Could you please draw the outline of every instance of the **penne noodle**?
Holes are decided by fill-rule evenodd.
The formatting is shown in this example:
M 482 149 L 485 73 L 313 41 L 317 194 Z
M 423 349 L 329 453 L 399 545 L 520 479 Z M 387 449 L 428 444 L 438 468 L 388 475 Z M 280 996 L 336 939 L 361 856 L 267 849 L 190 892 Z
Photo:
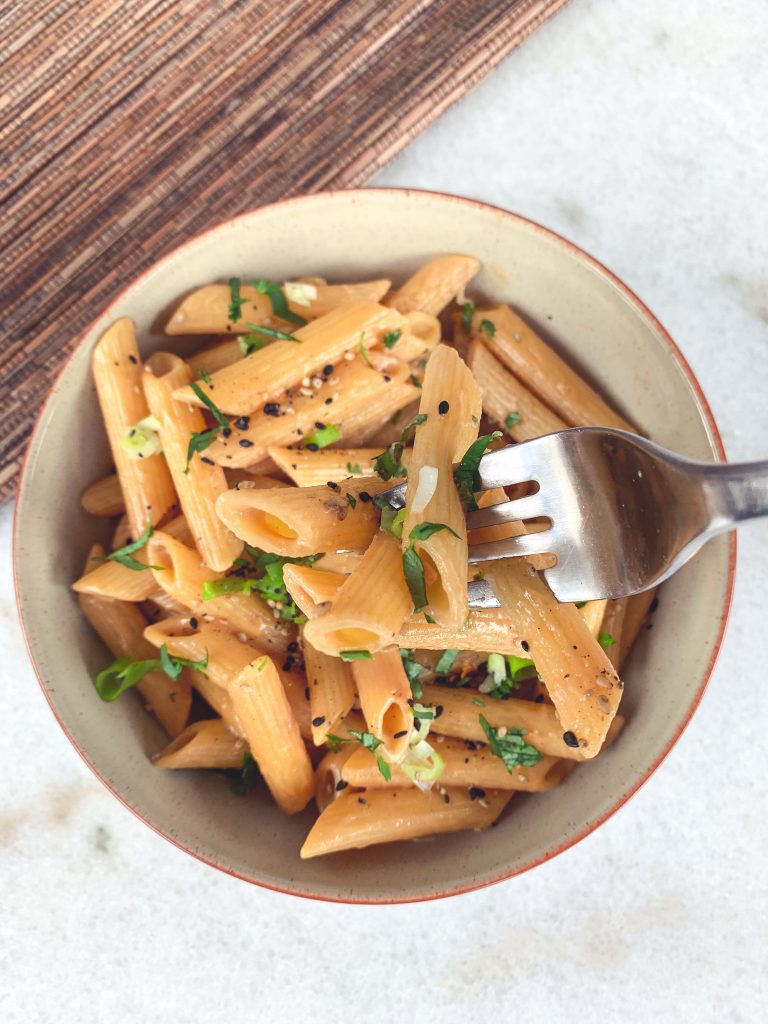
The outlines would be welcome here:
M 314 282 L 303 279 L 299 283 L 305 286 L 299 289 L 291 286 L 292 282 L 287 283 L 288 308 L 294 313 L 308 319 L 315 319 L 326 315 L 335 309 L 364 302 L 379 303 L 391 288 L 391 280 L 381 279 L 351 284 L 328 285 L 324 282 Z
M 317 746 L 324 744 L 328 733 L 334 733 L 341 720 L 347 716 L 352 708 L 356 697 L 356 687 L 350 666 L 336 657 L 331 657 L 315 649 L 311 643 L 305 643 L 303 647 L 307 686 L 309 690 L 309 704 L 313 743 Z
M 275 487 L 284 487 L 289 486 L 286 481 L 273 476 L 253 472 L 243 469 L 225 469 L 225 475 L 229 489 L 267 489 Z
M 79 594 L 78 601 L 81 611 L 107 648 L 116 659 L 126 657 L 140 660 L 153 659 L 156 653 L 143 637 L 146 621 L 136 606 L 91 594 Z M 136 688 L 170 737 L 180 735 L 186 724 L 191 706 L 191 691 L 188 672 L 184 670 L 178 680 L 174 681 L 159 671 L 149 673 L 138 683 Z
M 591 634 L 597 639 L 600 632 L 607 605 L 607 600 L 595 600 L 586 602 L 579 610 Z
M 416 271 L 388 300 L 390 305 L 402 313 L 418 310 L 437 316 L 455 298 L 462 293 L 469 282 L 479 271 L 480 263 L 475 257 L 463 255 L 442 255 L 432 259 Z
M 381 374 L 356 357 L 352 361 L 343 363 L 318 389 L 302 388 L 283 396 L 269 407 L 269 414 L 265 413 L 266 406 L 247 416 L 230 421 L 231 434 L 225 437 L 221 432 L 207 450 L 206 455 L 226 468 L 248 467 L 264 459 L 270 447 L 305 443 L 304 438 L 318 429 L 317 424 L 337 426 L 342 439 L 362 425 L 377 419 L 384 413 L 390 415 L 411 400 L 419 392 L 409 380 L 409 368 L 405 366 Z
M 544 756 L 532 767 L 518 766 L 510 773 L 501 759 L 493 754 L 487 744 L 479 745 L 470 741 L 470 747 L 461 739 L 440 736 L 432 745 L 445 764 L 439 779 L 439 787 L 468 787 L 533 792 L 549 790 L 561 782 L 577 762 Z M 392 765 L 390 781 L 383 777 L 371 752 L 359 746 L 341 767 L 341 777 L 351 786 L 370 789 L 411 787 L 415 783 L 396 765 Z
M 221 579 L 223 574 L 213 572 L 203 564 L 197 552 L 159 530 L 154 534 L 148 545 L 148 554 L 152 565 L 160 568 L 151 570 L 158 585 L 176 600 L 197 615 L 220 619 L 236 632 L 242 632 L 259 643 L 263 650 L 280 654 L 285 652 L 289 635 L 288 630 L 275 619 L 270 608 L 255 595 L 236 592 L 204 600 L 202 595 L 203 585 L 206 581 Z
M 615 600 L 608 600 L 605 610 L 601 630 L 614 640 L 606 649 L 606 654 L 614 666 L 618 668 L 624 647 L 624 623 L 628 607 L 629 599 L 623 598 Z
M 219 340 L 214 344 L 188 356 L 185 360 L 197 378 L 203 374 L 211 375 L 235 363 L 244 358 L 244 353 L 236 336 L 230 336 Z
M 476 339 L 470 346 L 469 362 L 474 378 L 482 393 L 483 407 L 488 416 L 499 424 L 510 437 L 519 442 L 566 429 L 568 425 L 546 406 L 522 383 L 501 364 L 482 342 Z M 507 419 L 511 415 L 517 419 Z
M 648 618 L 655 609 L 658 586 L 649 590 L 631 597 L 627 599 L 619 643 L 618 659 L 613 663 L 620 667 L 634 644 L 641 629 L 645 624 L 649 629 Z M 612 647 L 607 650 L 610 658 Z
M 435 791 L 426 793 L 415 788 L 399 790 L 377 789 L 358 793 L 345 792 L 324 809 L 308 834 L 300 853 L 302 859 L 389 842 L 468 829 L 483 830 L 497 819 L 512 796 L 512 792 L 488 790 L 482 800 L 472 799 L 467 789 L 445 789 L 441 795 Z
M 397 648 L 377 653 L 371 659 L 352 661 L 353 673 L 368 731 L 381 740 L 380 754 L 389 762 L 396 763 L 406 754 L 414 724 L 414 717 L 408 701 L 412 700 L 410 684 L 403 668 L 401 657 Z
M 238 416 L 250 414 L 265 404 L 280 399 L 287 389 L 317 375 L 322 380 L 322 369 L 336 363 L 350 352 L 358 360 L 367 349 L 379 343 L 384 335 L 396 328 L 407 332 L 408 322 L 394 311 L 374 303 L 361 303 L 338 309 L 296 331 L 291 341 L 278 340 L 211 375 L 210 384 L 204 383 L 199 389 L 213 400 L 222 411 Z M 190 388 L 181 386 L 174 394 L 176 399 L 198 405 L 204 404 Z
M 287 814 L 294 814 L 304 809 L 314 793 L 314 777 L 311 763 L 280 677 L 272 660 L 266 655 L 256 656 L 228 685 L 228 691 L 239 719 L 242 723 L 250 750 L 271 793 L 280 808 Z
M 379 514 L 370 497 L 389 486 L 378 477 L 358 477 L 341 487 L 290 488 L 270 490 L 231 490 L 219 496 L 216 505 L 217 514 L 233 533 L 250 545 L 285 556 L 302 557 L 332 550 L 362 549 L 367 547 L 378 528 Z
M 99 401 L 132 535 L 136 539 L 142 535 L 148 523 L 158 526 L 177 509 L 176 495 L 165 460 L 159 454 L 142 458 L 130 457 L 121 444 L 123 440 L 137 423 L 150 414 L 142 388 L 143 371 L 136 342 L 134 324 L 130 319 L 122 318 L 114 323 L 101 338 L 93 352 L 93 371 Z
M 404 619 L 411 609 L 412 601 L 403 573 L 401 550 L 397 539 L 382 531 L 378 530 L 356 569 L 344 579 L 334 599 L 330 610 L 311 619 L 305 627 L 305 636 L 309 644 L 328 655 L 337 656 L 344 650 L 361 649 L 374 653 L 394 644 Z M 370 601 L 370 595 L 374 592 L 378 595 L 375 603 Z
M 314 792 L 317 809 L 321 812 L 340 795 L 341 791 L 337 789 L 340 782 L 344 790 L 345 787 L 342 777 L 342 769 L 345 762 L 354 752 L 354 745 L 346 744 L 337 751 L 328 751 L 318 764 L 315 770 L 315 787 Z M 374 768 L 376 763 L 374 758 Z
M 499 305 L 475 314 L 472 324 L 472 334 L 494 352 L 495 356 L 545 403 L 551 407 L 569 426 L 605 426 L 635 432 L 635 428 L 613 410 L 579 374 L 575 371 L 516 314 L 507 305 Z M 483 320 L 493 323 L 492 337 L 479 327 Z
M 84 510 L 90 514 L 101 516 L 118 516 L 123 514 L 125 510 L 125 505 L 119 480 L 116 474 L 112 474 L 90 484 L 81 495 L 81 504 Z
M 452 349 L 443 345 L 434 350 L 427 363 L 419 411 L 426 419 L 415 431 L 413 449 L 409 465 L 406 498 L 407 512 L 402 533 L 402 545 L 405 559 L 414 549 L 422 563 L 429 613 L 439 625 L 457 628 L 466 622 L 468 614 L 467 578 L 467 532 L 464 511 L 453 477 L 453 467 L 476 437 L 482 408 L 480 393 L 468 368 Z M 413 541 L 413 532 L 419 524 L 437 524 L 443 528 L 422 540 Z
M 219 769 L 236 769 L 242 767 L 244 755 L 248 752 L 247 743 L 241 738 L 233 734 L 223 719 L 208 719 L 192 723 L 158 754 L 153 758 L 154 766 L 169 769 L 202 768 Z
M 440 734 L 486 744 L 487 737 L 479 721 L 481 714 L 492 728 L 525 729 L 524 739 L 543 755 L 581 761 L 587 756 L 582 748 L 569 746 L 563 738 L 564 731 L 553 705 L 515 698 L 497 699 L 468 688 L 453 688 L 425 683 L 421 700 L 423 704 L 442 709 L 430 723 L 430 736 Z
M 531 567 L 516 558 L 485 564 L 485 572 L 501 605 L 509 611 L 524 637 L 524 646 L 546 687 L 564 731 L 589 759 L 599 752 L 619 703 L 623 686 L 613 666 L 574 605 L 558 603 L 548 587 Z
M 168 353 L 156 352 L 148 362 L 143 380 L 145 393 L 151 413 L 160 423 L 158 430 L 164 454 L 188 526 L 203 562 L 217 571 L 225 571 L 242 552 L 242 542 L 229 531 L 215 513 L 215 503 L 218 496 L 228 489 L 223 469 L 206 461 L 196 452 L 188 462 L 187 451 L 191 436 L 208 428 L 201 411 L 173 398 L 174 391 L 192 380 L 192 372 L 181 359 Z
M 356 475 L 371 475 L 374 471 L 373 461 L 381 452 L 382 448 L 327 448 L 316 451 L 286 447 L 271 446 L 267 450 L 269 457 L 299 487 L 324 486 L 328 481 L 341 482 Z

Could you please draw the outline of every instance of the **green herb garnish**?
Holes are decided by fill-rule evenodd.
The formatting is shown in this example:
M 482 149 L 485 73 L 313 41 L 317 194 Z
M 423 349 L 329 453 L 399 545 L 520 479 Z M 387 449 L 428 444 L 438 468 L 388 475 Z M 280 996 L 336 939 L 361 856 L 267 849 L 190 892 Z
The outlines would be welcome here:
M 460 462 L 454 474 L 454 480 L 461 500 L 467 510 L 471 511 L 478 509 L 474 496 L 474 491 L 479 488 L 479 481 L 476 479 L 480 462 L 492 441 L 502 436 L 501 432 L 495 431 L 491 434 L 482 436 L 470 445 Z
M 94 686 L 100 698 L 106 702 L 112 702 L 128 689 L 138 684 L 150 672 L 162 671 L 173 681 L 177 681 L 183 668 L 187 667 L 204 673 L 208 663 L 207 654 L 200 662 L 193 662 L 186 659 L 173 657 L 168 654 L 167 648 L 164 643 L 160 649 L 160 659 L 135 660 L 129 657 L 121 657 L 99 673 L 94 680 Z
M 597 638 L 600 645 L 604 648 L 608 648 L 616 644 L 615 638 L 609 633 L 600 631 Z
M 348 505 L 353 509 L 355 508 L 357 503 L 357 499 L 351 494 L 345 491 L 345 495 Z
M 496 330 L 495 324 L 491 321 L 487 319 L 482 319 L 479 326 L 481 332 L 484 332 L 487 336 L 489 340 L 493 340 Z
M 243 593 L 247 595 L 254 592 L 265 601 L 272 601 L 282 620 L 301 624 L 306 621 L 306 617 L 302 614 L 287 590 L 284 579 L 284 566 L 288 564 L 311 565 L 322 557 L 322 553 L 303 557 L 289 557 L 261 551 L 246 544 L 246 552 L 250 557 L 250 562 L 240 559 L 245 565 L 238 568 L 239 573 L 249 572 L 253 575 L 228 576 L 218 579 L 205 581 L 202 586 L 202 598 L 208 600 L 236 593 Z
M 126 545 L 110 553 L 103 559 L 114 561 L 134 571 L 141 571 L 150 569 L 160 570 L 161 566 L 153 566 L 137 561 L 131 557 L 133 553 L 143 548 L 147 544 L 153 533 L 153 527 L 151 521 L 149 521 L 143 533 L 137 540 Z
M 346 468 L 348 473 L 356 475 L 362 475 L 362 470 L 360 464 L 353 464 L 347 461 Z
M 423 690 L 420 681 L 420 677 L 425 667 L 414 660 L 412 652 L 406 649 L 400 649 L 400 653 L 403 667 L 410 684 L 413 697 L 418 700 L 423 696 Z
M 198 369 L 196 372 L 199 379 L 203 380 L 206 385 L 211 386 L 212 382 L 210 375 L 202 369 Z
M 435 673 L 439 675 L 447 674 L 451 669 L 459 653 L 459 650 L 445 650 L 438 660 L 435 666 Z
M 382 741 L 373 734 L 368 732 L 349 729 L 350 738 L 342 738 L 330 733 L 326 735 L 326 740 L 331 750 L 335 752 L 339 750 L 342 744 L 358 741 L 366 749 L 375 754 Z M 380 773 L 388 782 L 391 778 L 391 771 L 389 766 L 382 756 L 377 754 L 376 759 Z
M 286 296 L 279 284 L 265 279 L 261 279 L 253 282 L 253 287 L 262 294 L 266 294 L 269 298 L 274 316 L 299 326 L 307 325 L 307 320 L 291 311 L 288 307 Z
M 268 343 L 256 334 L 252 332 L 238 337 L 238 344 L 242 355 L 247 356 L 265 347 Z
M 211 412 L 217 422 L 216 426 L 205 431 L 192 433 L 187 450 L 187 460 L 184 472 L 187 475 L 192 456 L 208 448 L 220 431 L 230 426 L 227 418 L 218 408 L 211 398 L 203 392 L 197 383 L 191 381 L 190 386 L 195 394 Z
M 479 722 L 488 740 L 491 752 L 502 760 L 509 773 L 519 766 L 532 767 L 539 761 L 542 755 L 537 749 L 524 741 L 523 737 L 528 731 L 524 729 L 508 729 L 503 737 L 498 736 L 498 729 L 491 727 L 483 715 L 479 715 Z
M 396 329 L 386 333 L 383 338 L 383 343 L 386 349 L 391 350 L 400 338 L 402 333 L 401 329 Z
M 374 368 L 364 344 L 364 335 L 365 334 L 361 333 L 358 349 L 359 354 L 366 364 L 372 369 Z
M 233 324 L 240 320 L 242 313 L 242 307 L 245 301 L 240 294 L 241 283 L 240 279 L 236 277 L 229 278 L 230 298 L 228 312 L 228 317 L 231 323 Z
M 301 344 L 301 339 L 289 333 L 275 329 L 265 327 L 248 322 L 245 324 L 250 330 L 278 340 L 283 340 Z
M 373 460 L 374 471 L 385 481 L 395 477 L 407 475 L 407 469 L 401 465 L 402 455 L 408 440 L 411 429 L 422 425 L 427 419 L 427 414 L 417 414 L 411 419 L 402 432 L 399 440 L 389 445 L 387 449 Z
M 347 650 L 345 651 L 341 651 L 339 655 L 342 661 L 349 662 L 360 660 L 372 660 L 372 654 L 366 650 Z
M 338 441 L 342 435 L 340 427 L 333 424 L 329 424 L 322 427 L 319 427 L 313 432 L 304 436 L 302 440 L 304 445 L 313 444 L 320 448 L 324 448 Z
M 260 774 L 257 763 L 250 753 L 246 752 L 243 758 L 241 769 L 238 771 L 227 772 L 230 778 L 230 789 L 235 795 L 242 796 L 246 795 L 254 789 L 260 778 Z
M 402 539 L 403 524 L 407 514 L 407 508 L 396 509 L 388 504 L 381 506 L 381 529 L 389 533 L 398 540 Z
M 453 536 L 458 537 L 454 530 L 445 524 L 424 522 L 414 527 L 411 531 L 409 537 L 409 545 L 404 551 L 402 557 L 404 575 L 409 588 L 414 605 L 414 611 L 419 612 L 428 604 L 424 568 L 422 561 L 414 546 L 414 542 L 424 541 L 437 532 L 443 530 L 448 530 Z
M 504 424 L 507 430 L 510 430 L 519 424 L 521 420 L 521 414 L 515 411 L 513 412 L 507 413 L 504 419 Z
M 463 304 L 461 319 L 461 324 L 465 331 L 469 332 L 471 329 L 473 316 L 474 318 L 475 308 L 474 303 L 468 301 Z

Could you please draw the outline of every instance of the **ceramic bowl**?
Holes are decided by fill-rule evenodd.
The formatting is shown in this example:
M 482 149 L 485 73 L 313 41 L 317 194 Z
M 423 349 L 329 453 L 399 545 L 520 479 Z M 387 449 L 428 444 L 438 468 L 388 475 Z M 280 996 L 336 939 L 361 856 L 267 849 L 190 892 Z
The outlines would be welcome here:
M 134 318 L 144 355 L 169 344 L 158 329 L 159 315 L 187 290 L 211 280 L 264 275 L 278 280 L 317 273 L 340 281 L 387 275 L 399 282 L 434 253 L 465 252 L 479 257 L 484 268 L 472 291 L 513 304 L 624 413 L 653 439 L 695 459 L 724 458 L 717 428 L 697 381 L 665 329 L 621 281 L 570 242 L 517 215 L 470 200 L 419 191 L 382 189 L 335 192 L 294 199 L 256 210 L 195 237 L 140 276 L 94 321 L 60 374 L 40 414 L 23 469 L 15 525 L 15 568 L 19 608 L 31 657 L 52 711 L 77 751 L 114 795 L 158 833 L 205 862 L 263 886 L 303 896 L 350 902 L 399 902 L 448 896 L 511 877 L 565 850 L 606 820 L 648 778 L 677 740 L 699 701 L 717 655 L 730 602 L 734 562 L 734 543 L 725 537 L 712 542 L 664 587 L 652 630 L 643 632 L 626 666 L 622 710 L 629 722 L 619 741 L 595 762 L 583 765 L 562 786 L 541 796 L 518 796 L 499 825 L 483 834 L 461 833 L 424 842 L 391 845 L 303 862 L 297 856 L 313 812 L 287 818 L 265 797 L 237 798 L 215 772 L 159 772 L 148 759 L 165 741 L 159 728 L 133 695 L 106 706 L 96 698 L 90 679 L 110 659 L 79 613 L 70 590 L 99 525 L 79 508 L 78 495 L 88 483 L 108 471 L 110 463 L 90 371 L 90 353 L 105 328 L 119 316 Z

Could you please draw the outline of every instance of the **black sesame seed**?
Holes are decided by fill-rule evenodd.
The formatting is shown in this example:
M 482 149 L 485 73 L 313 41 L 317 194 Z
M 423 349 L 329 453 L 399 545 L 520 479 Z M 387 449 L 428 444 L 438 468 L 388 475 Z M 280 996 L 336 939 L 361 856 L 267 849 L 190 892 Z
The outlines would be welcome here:
M 415 719 L 414 722 L 414 730 L 417 732 L 421 731 L 421 722 L 419 719 Z
M 287 672 L 291 671 L 295 660 L 292 656 L 288 656 L 283 664 L 282 669 Z
M 241 416 L 234 421 L 234 426 L 239 430 L 246 430 L 249 428 L 249 424 L 250 416 Z
M 343 779 L 340 779 L 337 783 L 335 788 L 337 792 L 341 791 L 348 787 L 349 783 Z
M 656 596 L 651 603 L 649 610 L 649 614 L 653 614 L 657 609 L 659 604 L 659 600 Z
M 468 750 L 473 751 L 477 750 L 477 743 L 471 740 L 465 740 L 465 745 Z
M 323 430 L 326 428 L 326 424 L 321 421 L 316 421 L 314 425 L 316 430 Z
M 315 452 L 319 450 L 319 445 L 315 443 L 307 443 L 305 446 L 308 451 Z
M 579 742 L 575 734 L 571 731 L 566 731 L 563 735 L 563 740 L 568 747 L 575 748 L 579 747 Z
M 290 653 L 296 653 L 299 649 L 299 645 L 297 641 L 293 641 L 288 644 L 286 649 Z
M 271 403 L 266 403 L 263 410 L 265 415 L 276 417 L 279 416 L 279 404 L 274 402 L 269 402 Z
M 367 801 L 362 797 L 358 797 L 358 803 L 365 805 Z
M 450 795 L 446 792 L 444 793 L 443 794 L 443 799 L 446 804 L 450 804 Z
M 371 495 L 366 491 L 361 491 L 358 496 L 360 500 L 364 503 L 371 501 Z
M 318 716 L 312 719 L 312 724 L 314 727 L 318 727 L 325 723 L 325 716 Z
M 189 623 L 191 628 L 196 629 L 198 628 L 198 621 L 196 617 L 190 617 Z
M 412 698 L 408 698 L 407 701 L 407 703 L 409 707 L 413 708 L 414 704 L 414 700 Z
M 330 376 L 333 372 L 333 364 L 327 364 L 322 371 L 323 376 Z
M 448 401 L 444 400 L 439 403 L 438 410 L 439 415 L 444 415 L 448 413 L 449 409 L 449 405 Z
M 308 702 L 310 699 L 310 691 L 309 686 L 307 686 L 304 691 L 305 695 L 305 698 Z
M 480 799 L 486 796 L 485 790 L 481 788 L 474 786 L 470 786 L 468 790 L 468 794 L 471 800 Z
M 332 481 L 328 481 L 326 486 L 336 492 L 340 492 L 341 488 L 338 483 Z
M 238 441 L 240 447 L 249 448 L 254 446 L 254 442 L 247 439 L 242 439 Z
M 523 640 L 521 642 L 521 646 L 524 651 L 527 652 L 529 651 L 529 644 L 527 641 Z
M 222 435 L 224 438 L 228 438 L 232 435 L 232 431 L 230 427 L 227 427 L 222 429 Z
M 396 732 L 393 737 L 393 738 L 398 739 L 403 737 L 407 735 L 407 730 L 403 730 Z
M 443 714 L 444 708 L 442 705 L 436 705 L 434 708 L 434 718 L 437 719 Z
M 329 397 L 325 399 L 324 404 L 328 405 L 332 404 L 333 400 L 333 398 L 331 397 Z
M 391 382 L 392 379 L 390 375 L 384 374 L 383 377 L 384 382 L 387 383 Z
M 134 355 L 130 354 L 129 355 L 129 360 L 132 364 L 137 365 L 138 361 Z
M 204 456 L 200 456 L 202 462 L 211 466 L 215 465 L 214 461 L 208 457 Z

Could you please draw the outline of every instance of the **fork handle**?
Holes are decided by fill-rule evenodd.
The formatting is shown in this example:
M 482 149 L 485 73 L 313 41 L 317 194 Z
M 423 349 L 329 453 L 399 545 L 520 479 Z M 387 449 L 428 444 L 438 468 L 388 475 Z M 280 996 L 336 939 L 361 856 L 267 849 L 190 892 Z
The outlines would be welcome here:
M 715 534 L 731 529 L 739 523 L 751 519 L 768 516 L 768 460 L 741 464 L 708 464 L 701 467 L 703 487 L 711 517 L 708 533 Z

